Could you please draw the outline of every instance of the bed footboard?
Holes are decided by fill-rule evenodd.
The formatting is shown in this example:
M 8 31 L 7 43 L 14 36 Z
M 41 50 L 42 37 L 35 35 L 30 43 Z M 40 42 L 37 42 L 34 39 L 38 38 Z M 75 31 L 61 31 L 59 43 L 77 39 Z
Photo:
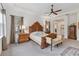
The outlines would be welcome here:
M 47 47 L 48 47 L 48 43 L 46 43 L 46 41 L 45 37 L 42 37 L 41 44 L 41 48 L 43 49 Z

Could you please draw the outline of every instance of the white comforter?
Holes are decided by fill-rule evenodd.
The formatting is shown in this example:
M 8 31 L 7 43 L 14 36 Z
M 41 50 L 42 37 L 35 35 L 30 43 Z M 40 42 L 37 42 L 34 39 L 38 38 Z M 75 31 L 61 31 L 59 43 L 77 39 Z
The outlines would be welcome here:
M 47 34 L 41 31 L 35 31 L 37 32 L 33 32 L 30 34 L 30 38 L 34 41 L 40 45 L 41 45 L 41 38 L 47 35 Z

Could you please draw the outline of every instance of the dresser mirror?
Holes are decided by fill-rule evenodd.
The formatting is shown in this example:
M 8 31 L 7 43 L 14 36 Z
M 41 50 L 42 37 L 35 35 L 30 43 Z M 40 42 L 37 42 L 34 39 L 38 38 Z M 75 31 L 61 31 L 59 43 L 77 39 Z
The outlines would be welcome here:
M 50 21 L 45 21 L 45 31 L 46 33 L 50 33 Z

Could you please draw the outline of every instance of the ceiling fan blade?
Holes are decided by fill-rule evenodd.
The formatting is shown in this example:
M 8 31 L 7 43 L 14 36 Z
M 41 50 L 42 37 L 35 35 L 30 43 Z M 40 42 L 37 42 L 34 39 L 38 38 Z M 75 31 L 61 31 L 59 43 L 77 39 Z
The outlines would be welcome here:
M 63 11 L 61 9 L 56 11 L 55 12 Z
M 52 13 L 49 14 L 49 15 L 50 16 Z
M 57 15 L 57 13 L 53 12 L 53 14 Z

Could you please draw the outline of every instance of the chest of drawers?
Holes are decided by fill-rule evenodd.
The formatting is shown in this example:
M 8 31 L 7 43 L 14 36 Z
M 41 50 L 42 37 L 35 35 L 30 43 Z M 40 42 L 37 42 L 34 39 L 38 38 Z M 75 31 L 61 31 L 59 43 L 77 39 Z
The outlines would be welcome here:
M 25 33 L 21 33 L 20 35 L 19 33 L 19 43 L 25 42 L 29 40 L 29 34 Z

